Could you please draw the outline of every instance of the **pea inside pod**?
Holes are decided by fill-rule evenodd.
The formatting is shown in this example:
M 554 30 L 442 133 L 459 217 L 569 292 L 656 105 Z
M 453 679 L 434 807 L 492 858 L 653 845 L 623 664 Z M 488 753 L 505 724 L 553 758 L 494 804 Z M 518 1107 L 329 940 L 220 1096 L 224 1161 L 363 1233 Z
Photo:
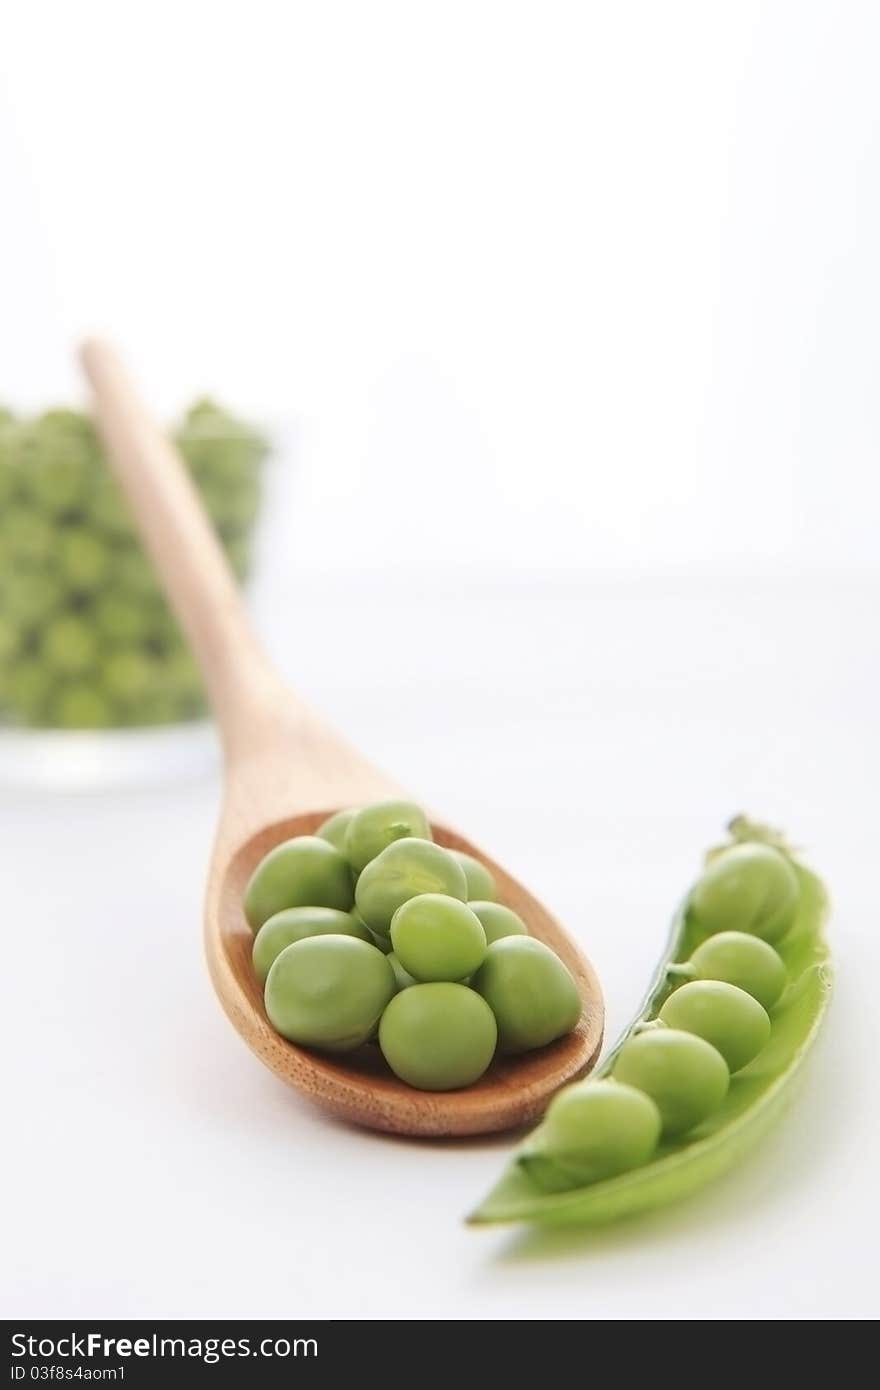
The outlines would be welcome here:
M 688 911 L 698 929 L 708 935 L 731 930 L 743 931 L 775 944 L 784 938 L 794 922 L 799 894 L 797 875 L 789 858 L 773 845 L 761 842 L 736 844 L 718 853 L 710 862 L 692 892 Z
M 734 844 L 711 856 L 707 870 L 711 891 L 701 893 L 702 879 L 687 895 L 674 920 L 667 946 L 641 1011 L 592 1077 L 560 1092 L 543 1124 L 530 1136 L 493 1189 L 469 1219 L 476 1224 L 517 1221 L 598 1224 L 657 1208 L 684 1197 L 737 1163 L 785 1107 L 791 1087 L 816 1038 L 830 998 L 831 974 L 825 927 L 829 905 L 822 881 L 793 855 L 778 832 L 739 817 L 730 827 Z M 660 1111 L 663 1129 L 657 1148 L 641 1157 L 635 1144 L 632 1164 L 603 1176 L 590 1164 L 601 1134 L 567 1095 L 597 1091 L 610 1078 L 650 1098 Z M 694 904 L 715 901 L 718 865 L 737 848 L 771 848 L 774 857 L 758 856 L 761 875 L 772 862 L 766 881 L 775 886 L 762 909 L 749 884 L 738 915 L 724 893 L 725 910 L 712 919 L 719 932 L 707 933 L 707 917 L 694 912 Z M 733 921 L 729 936 L 745 935 L 773 952 L 736 953 L 707 951 Z M 707 1008 L 705 982 L 717 1004 L 719 987 L 730 1012 Z M 735 965 L 738 979 L 712 983 L 711 970 L 731 972 Z M 553 1118 L 570 1105 L 567 1125 L 561 1131 Z M 755 1064 L 740 1073 L 736 1065 L 751 1051 Z M 729 1069 L 719 1047 L 727 1053 L 735 1072 L 727 1079 Z M 741 868 L 749 856 L 737 855 L 732 862 Z M 785 978 L 780 982 L 773 959 L 779 960 Z M 775 943 L 767 947 L 768 922 Z M 776 861 L 783 858 L 785 871 L 779 874 Z M 769 1016 L 758 994 L 770 1004 Z M 742 989 L 749 980 L 755 993 Z
M 651 1098 L 660 1112 L 664 1134 L 669 1135 L 683 1134 L 698 1125 L 720 1106 L 729 1086 L 729 1072 L 723 1058 L 716 1048 L 702 1038 L 690 1032 L 673 1028 L 661 1028 L 655 1031 L 639 1033 L 628 1039 L 621 1049 L 612 1074 L 616 1080 L 634 1087 Z
M 525 1170 L 542 1190 L 561 1190 L 613 1176 L 639 1166 L 652 1156 L 660 1140 L 662 1117 L 655 1101 L 642 1090 L 611 1079 L 576 1083 L 563 1089 L 552 1101 L 536 1143 L 526 1149 L 520 1160 Z
M 673 1029 L 681 1029 L 708 1042 L 722 1055 L 731 1073 L 739 1071 L 756 1057 L 769 1040 L 771 1029 L 770 1017 L 760 1003 L 740 987 L 721 981 L 694 981 L 678 988 L 665 1002 L 659 1013 L 659 1019 Z
M 709 938 L 694 951 L 688 962 L 670 966 L 670 977 L 674 976 L 694 979 L 722 981 L 744 990 L 767 1010 L 772 1009 L 782 995 L 787 983 L 787 974 L 785 966 L 777 951 L 761 938 L 742 932 L 723 932 Z

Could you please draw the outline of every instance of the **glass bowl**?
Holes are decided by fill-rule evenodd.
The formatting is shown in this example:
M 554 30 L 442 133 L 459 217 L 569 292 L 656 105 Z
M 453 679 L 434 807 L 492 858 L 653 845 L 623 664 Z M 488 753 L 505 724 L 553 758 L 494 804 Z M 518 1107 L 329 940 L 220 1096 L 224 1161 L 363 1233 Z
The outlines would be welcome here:
M 109 471 L 90 417 L 72 410 L 52 410 L 37 418 L 17 419 L 0 410 L 0 781 L 69 786 L 159 779 L 176 770 L 195 771 L 214 761 L 216 745 L 198 672 L 141 547 L 123 499 Z M 245 584 L 251 572 L 269 448 L 263 433 L 210 401 L 200 399 L 171 433 L 201 495 L 239 582 Z

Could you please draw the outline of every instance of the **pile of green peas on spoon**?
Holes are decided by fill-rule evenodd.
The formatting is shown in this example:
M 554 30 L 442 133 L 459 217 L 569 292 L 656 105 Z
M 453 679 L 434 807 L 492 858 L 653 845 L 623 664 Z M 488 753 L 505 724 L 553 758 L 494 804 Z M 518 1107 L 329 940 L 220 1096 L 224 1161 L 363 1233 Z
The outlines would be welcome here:
M 298 836 L 273 848 L 256 867 L 245 890 L 244 913 L 254 934 L 253 966 L 262 987 L 268 1019 L 279 1034 L 298 1045 L 330 1052 L 348 1052 L 375 1040 L 394 1075 L 419 1090 L 444 1091 L 470 1086 L 484 1074 L 497 1052 L 513 1056 L 547 1045 L 574 1029 L 581 1015 L 581 999 L 571 973 L 551 949 L 529 935 L 526 922 L 496 899 L 496 885 L 490 871 L 473 856 L 435 844 L 425 812 L 410 802 L 393 800 L 333 814 L 310 836 Z
M 791 1081 L 816 1034 L 830 994 L 830 972 L 823 930 L 827 901 L 821 882 L 798 862 L 778 833 L 740 817 L 730 824 L 732 842 L 709 854 L 706 870 L 688 894 L 674 924 L 668 950 L 640 1014 L 593 1076 L 565 1087 L 552 1100 L 544 1119 L 471 1220 L 478 1223 L 508 1220 L 601 1222 L 658 1206 L 680 1196 L 732 1165 L 782 1104 Z

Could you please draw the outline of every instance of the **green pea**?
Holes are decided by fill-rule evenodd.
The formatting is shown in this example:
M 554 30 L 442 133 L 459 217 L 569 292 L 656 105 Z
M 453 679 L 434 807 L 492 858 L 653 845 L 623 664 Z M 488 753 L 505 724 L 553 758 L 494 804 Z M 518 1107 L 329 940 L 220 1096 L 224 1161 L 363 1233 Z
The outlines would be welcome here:
M 150 647 L 168 658 L 180 659 L 187 658 L 195 665 L 190 651 L 174 616 L 158 594 L 154 600 L 137 600 L 143 606 L 147 621 L 147 628 L 144 637 Z
M 498 1029 L 492 1011 L 480 996 L 464 985 L 444 982 L 415 984 L 397 993 L 383 1013 L 379 1027 L 379 1044 L 386 1061 L 399 1078 L 417 1089 L 443 1091 L 465 1087 L 476 1081 L 488 1068 L 495 1050 Z
M 23 628 L 28 629 L 35 627 L 60 608 L 63 597 L 58 581 L 50 571 L 45 569 L 20 569 L 11 574 L 9 585 L 2 597 L 2 606 L 7 615 Z
M 139 548 L 131 547 L 120 551 L 116 564 L 116 580 L 118 587 L 117 591 L 133 597 L 155 600 L 159 597 L 159 590 L 152 566 L 146 555 Z
M 97 442 L 90 421 L 74 412 L 49 412 L 29 426 L 25 443 L 26 461 L 24 472 L 24 484 L 28 494 L 44 513 L 50 516 L 60 516 L 68 512 L 82 510 L 87 504 L 98 475 L 99 457 Z
M 93 457 L 98 451 L 97 434 L 91 418 L 83 412 L 67 407 L 53 407 L 32 422 L 32 426 L 40 433 L 46 444 L 41 445 L 41 450 L 47 446 L 49 440 L 54 439 L 65 442 L 68 446 L 86 450 Z
M 72 729 L 103 729 L 114 726 L 117 722 L 117 713 L 111 701 L 90 682 L 73 682 L 61 686 L 52 696 L 48 708 L 47 719 L 54 727 Z
M 478 918 L 464 903 L 445 895 L 429 893 L 411 898 L 397 909 L 391 922 L 390 934 L 395 953 L 405 970 L 419 981 L 459 981 L 471 975 L 481 963 L 486 953 L 485 934 Z
M 53 619 L 44 630 L 41 643 L 41 649 L 48 667 L 66 675 L 79 675 L 95 665 L 99 650 L 97 638 L 92 625 L 86 618 L 73 614 L 66 614 Z
M 594 1075 L 637 1088 L 652 1099 L 660 1111 L 665 1134 L 653 1159 L 608 1181 L 584 1181 L 547 1148 L 542 1124 L 469 1219 L 477 1223 L 516 1221 L 595 1225 L 666 1207 L 743 1162 L 747 1150 L 762 1137 L 791 1094 L 818 1034 L 832 994 L 833 970 L 826 934 L 830 904 L 824 883 L 804 865 L 793 860 L 784 833 L 741 816 L 727 826 L 734 844 L 772 844 L 795 869 L 798 892 L 796 921 L 776 950 L 758 935 L 719 929 L 722 924 L 711 917 L 714 934 L 708 934 L 693 909 L 694 889 L 675 918 L 660 968 L 624 1042 L 610 1052 Z M 720 1047 L 736 1067 L 768 1036 L 769 1040 L 748 1068 L 732 1079 Z M 766 929 L 766 910 L 778 906 L 771 894 L 750 919 Z M 710 851 L 710 864 L 724 864 L 729 847 Z M 745 1051 L 731 1052 L 731 1043 L 741 1048 L 743 1032 L 754 1032 Z M 761 1008 L 770 1008 L 781 1001 L 768 1021 Z M 669 995 L 683 977 L 691 982 Z M 712 997 L 699 994 L 709 983 Z M 755 905 L 747 891 L 746 909 Z
M 391 843 L 407 837 L 430 841 L 432 837 L 430 826 L 422 810 L 408 801 L 389 800 L 365 807 L 354 814 L 348 826 L 345 841 L 345 852 L 354 870 L 359 873 Z
M 405 970 L 395 954 L 392 952 L 387 955 L 388 961 L 393 970 L 398 991 L 412 986 L 417 983 L 416 979 Z
M 133 548 L 137 545 L 135 529 L 125 499 L 114 479 L 107 472 L 102 472 L 98 478 L 90 500 L 89 513 L 97 528 L 115 542 L 128 542 Z
M 117 702 L 120 724 L 131 726 L 162 724 L 192 719 L 203 712 L 205 705 L 198 671 L 190 654 L 180 647 L 166 653 L 135 643 L 116 643 L 111 649 L 104 663 L 102 678 Z
M 697 978 L 705 980 L 720 980 L 743 989 L 769 1011 L 781 997 L 787 982 L 787 973 L 781 957 L 771 945 L 759 937 L 740 932 L 722 932 L 709 938 L 694 951 L 689 963 Z
M 268 450 L 267 441 L 258 431 L 236 419 L 211 401 L 199 402 L 188 411 L 183 425 L 177 432 L 175 441 L 200 485 L 233 485 L 241 480 L 258 477 L 260 466 Z
M 480 861 L 471 855 L 463 851 L 453 849 L 449 851 L 462 867 L 464 871 L 467 884 L 468 900 L 494 901 L 497 895 L 495 880 L 488 868 Z
M 61 575 L 74 593 L 88 594 L 94 592 L 105 582 L 112 567 L 112 553 L 100 537 L 82 527 L 67 527 L 60 537 L 58 545 L 58 562 Z
M 19 432 L 15 427 L 13 418 L 0 410 L 0 505 L 6 506 L 18 495 L 21 485 L 21 473 L 18 456 Z
M 326 935 L 346 935 L 355 937 L 373 944 L 367 930 L 355 916 L 332 908 L 303 906 L 283 910 L 266 920 L 258 931 L 254 941 L 252 956 L 255 972 L 261 983 L 265 981 L 272 963 L 285 947 L 309 936 Z
M 534 938 L 517 935 L 500 938 L 488 947 L 484 961 L 471 980 L 472 987 L 487 1000 L 498 1022 L 499 1048 L 504 1053 L 518 1053 L 544 1046 L 572 1030 L 580 1018 L 582 1003 L 575 981 L 567 968 L 549 947 Z
M 286 908 L 301 906 L 324 906 L 346 911 L 353 906 L 353 892 L 350 866 L 342 855 L 326 841 L 314 836 L 294 837 L 276 846 L 262 859 L 249 880 L 244 897 L 245 916 L 255 933 L 269 917 Z
M 714 859 L 693 889 L 688 912 L 705 935 L 734 930 L 756 935 L 771 943 L 781 940 L 793 925 L 797 912 L 799 889 L 796 872 L 787 857 L 771 846 L 759 843 L 742 843 L 725 850 Z
M 162 622 L 160 606 L 111 589 L 95 597 L 92 613 L 94 624 L 101 636 L 113 642 L 136 643 L 147 640 L 155 633 L 157 620 Z
M 386 958 L 373 946 L 351 935 L 311 935 L 285 947 L 271 964 L 265 986 L 266 1011 L 274 1028 L 289 1041 L 334 1052 L 352 1050 L 370 1038 L 395 991 L 394 973 Z M 324 841 L 318 842 L 336 854 Z
M 722 981 L 700 981 L 684 984 L 670 995 L 660 1010 L 659 1019 L 670 1027 L 697 1035 L 713 1045 L 724 1059 L 731 1074 L 739 1071 L 757 1056 L 769 1039 L 771 1028 L 769 1016 L 757 1000 L 740 988 Z
M 20 644 L 20 636 L 17 624 L 9 620 L 4 611 L 5 603 L 0 603 L 0 667 L 4 666 L 16 653 Z
M 315 832 L 317 836 L 326 840 L 342 853 L 345 853 L 345 838 L 348 827 L 356 812 L 352 809 L 339 811 L 324 820 Z
M 479 919 L 483 927 L 488 945 L 503 937 L 519 935 L 528 935 L 528 928 L 521 918 L 509 908 L 493 901 L 469 900 L 468 905 Z
M 208 429 L 221 427 L 225 416 L 223 408 L 208 395 L 199 397 L 191 403 L 184 417 L 184 424 L 181 429 L 181 435 L 188 429 L 197 429 L 201 426 L 207 425 Z
M 136 710 L 129 707 L 126 722 L 131 726 L 162 726 L 190 720 L 198 716 L 200 712 L 190 699 L 181 699 L 180 694 L 167 688 L 153 690 L 139 701 Z
M 56 540 L 56 531 L 50 520 L 39 510 L 24 503 L 13 503 L 5 507 L 0 524 L 0 554 L 4 565 L 9 566 L 34 568 L 47 566 L 53 559 Z
M 110 696 L 124 701 L 137 702 L 149 694 L 161 679 L 160 668 L 154 660 L 137 645 L 118 646 L 109 653 L 103 664 L 103 679 Z
M 612 1177 L 646 1163 L 657 1148 L 661 1131 L 661 1115 L 655 1102 L 642 1091 L 614 1080 L 594 1080 L 588 1079 L 563 1088 L 552 1101 L 532 1146 L 520 1156 L 520 1163 L 539 1186 L 546 1190 L 565 1190 Z
M 0 456 L 0 508 L 4 508 L 12 503 L 16 496 L 18 479 L 14 469 L 5 467 Z
M 260 484 L 257 478 L 241 477 L 230 483 L 203 481 L 201 488 L 210 517 L 216 529 L 251 529 L 258 515 L 261 493 Z
M 42 660 L 30 657 L 16 661 L 14 668 L 7 673 L 5 684 L 6 699 L 18 721 L 26 724 L 45 725 L 48 703 L 53 684 L 53 674 Z
M 364 868 L 357 881 L 356 903 L 360 916 L 372 931 L 388 935 L 393 915 L 404 902 L 423 893 L 441 893 L 465 902 L 466 894 L 466 880 L 462 868 L 447 851 L 427 840 L 416 838 L 395 840 Z
M 665 1135 L 678 1135 L 698 1125 L 720 1106 L 728 1090 L 729 1072 L 725 1061 L 715 1047 L 693 1033 L 662 1027 L 632 1035 L 622 1046 L 614 1066 L 614 1079 L 644 1092 L 654 1100 L 660 1112 Z

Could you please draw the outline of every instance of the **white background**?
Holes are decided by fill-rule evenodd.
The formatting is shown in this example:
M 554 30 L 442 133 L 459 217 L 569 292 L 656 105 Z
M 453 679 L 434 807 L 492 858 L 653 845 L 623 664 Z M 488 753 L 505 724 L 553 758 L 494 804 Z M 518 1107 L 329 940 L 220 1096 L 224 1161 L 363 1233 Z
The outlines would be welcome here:
M 306 420 L 302 504 L 320 507 L 321 527 L 304 520 L 297 543 L 302 564 L 330 566 L 632 569 L 876 569 L 876 329 L 880 313 L 877 56 L 880 15 L 872 3 L 478 3 L 155 3 L 144 9 L 87 0 L 74 6 L 10 0 L 0 50 L 2 394 L 34 404 L 76 388 L 69 346 L 86 329 L 113 332 L 128 349 L 158 407 L 170 411 L 202 384 L 242 405 Z M 423 544 L 426 512 L 435 544 Z
M 503 1162 L 503 1144 L 430 1149 L 350 1133 L 305 1110 L 245 1053 L 212 1000 L 197 946 L 198 897 L 217 793 L 211 777 L 159 788 L 60 796 L 7 791 L 0 800 L 7 932 L 3 1019 L 11 1118 L 4 1154 L 4 1305 L 13 1315 L 847 1318 L 873 1314 L 869 1230 L 876 1221 L 877 1107 L 870 1046 L 878 965 L 876 892 L 878 448 L 876 324 L 880 315 L 878 8 L 863 3 L 429 4 L 69 5 L 12 1 L 0 48 L 0 398 L 27 408 L 80 393 L 70 354 L 78 335 L 96 329 L 116 336 L 162 415 L 203 387 L 266 419 L 297 423 L 294 471 L 274 521 L 286 536 L 263 576 L 259 605 L 267 638 L 290 676 L 376 758 L 513 866 L 570 924 L 601 970 L 613 1036 L 640 998 L 672 907 L 726 816 L 743 807 L 788 825 L 832 883 L 840 985 L 829 1025 L 797 1109 L 743 1171 L 684 1207 L 600 1236 L 474 1235 L 458 1223 Z

